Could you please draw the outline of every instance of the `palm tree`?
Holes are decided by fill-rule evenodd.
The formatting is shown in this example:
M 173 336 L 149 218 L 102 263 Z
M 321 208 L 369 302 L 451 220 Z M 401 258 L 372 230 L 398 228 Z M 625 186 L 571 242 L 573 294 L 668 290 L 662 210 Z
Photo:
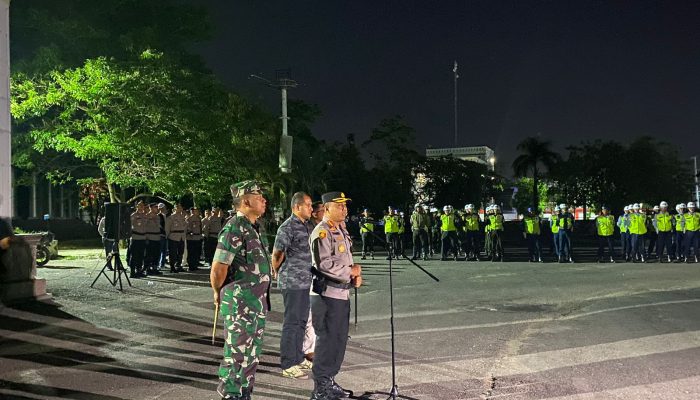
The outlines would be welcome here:
M 560 160 L 561 156 L 551 150 L 551 141 L 545 141 L 541 140 L 537 137 L 528 137 L 518 144 L 516 149 L 523 153 L 515 159 L 512 165 L 515 175 L 519 177 L 527 177 L 531 171 L 533 179 L 533 208 L 537 211 L 539 204 L 539 196 L 538 185 L 542 167 L 550 170 L 554 164 Z

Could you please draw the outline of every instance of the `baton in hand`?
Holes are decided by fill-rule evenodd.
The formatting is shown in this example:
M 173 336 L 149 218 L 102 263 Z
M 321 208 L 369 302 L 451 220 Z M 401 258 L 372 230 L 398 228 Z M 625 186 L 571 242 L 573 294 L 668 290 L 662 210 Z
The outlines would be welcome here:
M 219 304 L 217 303 L 215 307 L 215 311 L 213 327 L 212 334 L 212 345 L 215 345 L 216 330 L 217 326 L 219 310 Z

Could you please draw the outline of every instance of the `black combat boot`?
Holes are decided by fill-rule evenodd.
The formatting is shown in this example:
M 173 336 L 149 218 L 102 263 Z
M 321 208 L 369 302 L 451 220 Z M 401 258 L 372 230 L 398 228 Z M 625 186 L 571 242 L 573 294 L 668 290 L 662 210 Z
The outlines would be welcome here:
M 332 381 L 325 381 L 323 382 L 314 382 L 314 389 L 311 395 L 310 400 L 338 400 L 339 397 L 333 394 L 331 387 L 332 387 Z
M 349 398 L 353 396 L 353 391 L 345 389 L 335 382 L 334 378 L 331 378 L 331 385 L 329 386 L 329 390 L 331 393 L 339 398 Z

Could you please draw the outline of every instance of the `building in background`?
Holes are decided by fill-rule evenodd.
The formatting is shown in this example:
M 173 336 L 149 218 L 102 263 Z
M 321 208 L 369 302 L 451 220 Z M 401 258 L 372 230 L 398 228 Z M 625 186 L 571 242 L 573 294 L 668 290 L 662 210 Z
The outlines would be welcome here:
M 487 165 L 491 171 L 495 171 L 495 165 L 496 159 L 494 150 L 493 150 L 487 146 L 472 146 L 468 147 L 433 148 L 426 149 L 426 157 L 442 157 L 451 156 L 462 160 L 476 162 L 482 164 Z

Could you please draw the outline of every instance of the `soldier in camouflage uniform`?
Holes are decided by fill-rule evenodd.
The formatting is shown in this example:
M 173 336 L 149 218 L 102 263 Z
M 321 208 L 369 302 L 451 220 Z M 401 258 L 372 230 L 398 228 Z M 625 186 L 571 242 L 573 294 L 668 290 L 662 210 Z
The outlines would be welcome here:
M 359 287 L 362 282 L 360 265 L 354 264 L 352 254 L 352 241 L 344 223 L 347 213 L 346 201 L 351 201 L 341 192 L 330 192 L 322 196 L 326 214 L 323 219 L 314 229 L 310 237 L 311 251 L 314 275 L 312 289 L 319 296 L 312 296 L 311 302 L 312 306 L 313 323 L 317 338 L 313 367 L 314 387 L 311 400 L 333 400 L 353 395 L 335 382 L 335 377 L 339 371 L 344 358 L 348 338 L 350 305 L 350 287 Z
M 224 322 L 225 332 L 224 356 L 218 371 L 220 381 L 217 390 L 223 399 L 240 400 L 247 400 L 251 398 L 259 357 L 261 353 L 266 314 L 269 310 L 269 292 L 271 277 L 270 256 L 259 232 L 258 218 L 264 214 L 266 205 L 260 186 L 255 181 L 244 181 L 231 186 L 231 192 L 238 212 L 220 232 L 210 276 L 215 304 L 220 304 L 220 313 Z

